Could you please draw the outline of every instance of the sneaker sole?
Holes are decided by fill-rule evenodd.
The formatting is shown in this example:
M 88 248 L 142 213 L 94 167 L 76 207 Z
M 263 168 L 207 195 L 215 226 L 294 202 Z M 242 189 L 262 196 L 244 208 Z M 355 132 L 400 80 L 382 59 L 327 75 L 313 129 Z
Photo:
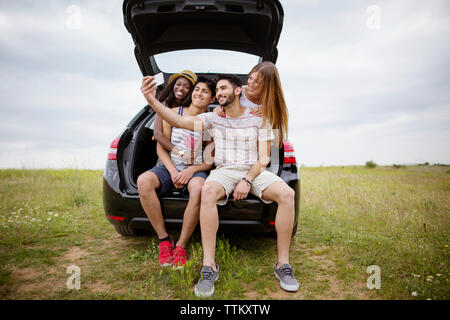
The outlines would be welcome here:
M 215 291 L 215 286 L 213 285 L 211 290 L 207 292 L 200 291 L 197 289 L 197 285 L 196 287 L 195 285 L 194 292 L 197 297 L 209 297 L 213 295 Z M 213 282 L 216 282 L 219 278 L 219 276 L 217 276 L 216 280 Z
M 173 265 L 172 264 L 172 262 L 168 263 L 162 264 L 160 262 L 160 266 L 162 267 L 165 267 Z
M 195 287 L 194 292 L 197 297 L 209 297 L 213 295 L 215 290 L 214 286 L 213 285 L 212 290 L 208 291 L 210 292 L 205 292 L 197 290 L 197 287 Z
M 292 285 L 284 284 L 281 279 L 275 271 L 274 273 L 277 278 L 280 282 L 280 284 L 281 288 L 287 291 L 293 292 L 298 291 L 299 287 L 299 285 Z
M 179 262 L 172 262 L 172 266 L 174 270 L 179 270 L 183 269 L 186 264 L 188 260 L 186 259 L 185 263 L 182 263 L 182 264 Z

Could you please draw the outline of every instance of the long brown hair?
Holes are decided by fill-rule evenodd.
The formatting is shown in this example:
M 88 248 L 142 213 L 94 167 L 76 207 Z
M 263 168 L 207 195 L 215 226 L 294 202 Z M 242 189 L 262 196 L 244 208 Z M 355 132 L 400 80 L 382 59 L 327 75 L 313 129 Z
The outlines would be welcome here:
M 283 93 L 280 79 L 278 71 L 275 65 L 271 62 L 267 61 L 263 61 L 257 65 L 249 72 L 249 76 L 255 72 L 259 72 L 262 76 L 262 81 L 263 89 L 261 98 L 263 125 L 268 122 L 274 129 L 279 129 L 279 142 L 278 140 L 279 147 L 281 147 L 284 139 L 287 139 L 288 133 L 288 112 Z

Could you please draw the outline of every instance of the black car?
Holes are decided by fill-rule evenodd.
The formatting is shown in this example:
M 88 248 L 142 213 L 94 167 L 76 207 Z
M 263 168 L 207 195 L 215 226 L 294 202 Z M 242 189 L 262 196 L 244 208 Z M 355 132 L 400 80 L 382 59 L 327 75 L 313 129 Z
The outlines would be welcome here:
M 124 24 L 132 36 L 135 46 L 135 56 L 143 75 L 152 75 L 161 72 L 157 57 L 166 53 L 182 55 L 186 50 L 195 49 L 225 50 L 227 52 L 239 52 L 257 57 L 256 63 L 247 66 L 240 73 L 236 73 L 246 84 L 247 74 L 254 65 L 263 60 L 277 62 L 277 45 L 282 28 L 284 12 L 279 0 L 244 0 L 240 1 L 212 0 L 197 1 L 179 0 L 125 0 L 123 4 Z M 152 229 L 151 225 L 140 203 L 136 181 L 140 174 L 152 168 L 157 162 L 156 143 L 153 133 L 154 111 L 147 105 L 133 118 L 122 132 L 111 144 L 104 173 L 103 194 L 104 209 L 107 218 L 121 235 L 135 235 L 138 231 Z M 230 200 L 225 206 L 218 206 L 220 221 L 219 229 L 224 230 L 228 228 L 237 229 L 247 232 L 262 232 L 275 233 L 275 218 L 277 203 L 265 204 L 257 198 L 249 194 L 248 198 L 234 202 Z M 292 144 L 286 140 L 282 148 L 272 147 L 271 154 L 271 161 L 266 169 L 280 176 L 296 193 L 295 204 L 295 222 L 293 234 L 296 233 L 300 201 L 300 178 Z M 184 211 L 189 199 L 175 190 L 171 190 L 160 197 L 162 212 L 167 226 L 182 224 Z M 199 72 L 192 70 L 199 75 L 214 78 L 218 71 Z M 163 70 L 166 83 L 172 73 Z

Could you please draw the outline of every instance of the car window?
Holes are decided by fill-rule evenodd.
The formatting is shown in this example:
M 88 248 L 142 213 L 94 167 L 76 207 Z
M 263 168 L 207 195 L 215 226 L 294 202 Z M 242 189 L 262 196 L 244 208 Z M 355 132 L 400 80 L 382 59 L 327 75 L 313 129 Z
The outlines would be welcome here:
M 258 56 L 240 52 L 226 50 L 206 49 L 194 49 L 190 50 L 182 50 L 169 52 L 155 55 L 154 58 L 160 70 L 166 73 L 175 73 L 186 69 L 191 70 L 197 73 L 221 73 L 242 74 L 246 74 L 258 63 L 260 58 Z

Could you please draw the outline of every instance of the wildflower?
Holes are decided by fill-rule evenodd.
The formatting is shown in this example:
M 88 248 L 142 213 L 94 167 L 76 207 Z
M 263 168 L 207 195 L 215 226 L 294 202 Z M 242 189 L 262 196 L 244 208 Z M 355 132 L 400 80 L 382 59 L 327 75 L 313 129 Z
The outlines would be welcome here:
M 417 296 L 417 292 L 414 291 L 410 294 L 413 296 Z
M 439 277 L 443 274 L 437 273 L 436 276 Z
M 34 218 L 31 219 L 32 223 L 33 222 L 37 220 Z
M 449 245 L 445 245 L 443 246 L 447 248 L 448 246 Z
M 59 217 L 58 216 L 57 212 L 56 214 L 54 214 L 55 217 Z

